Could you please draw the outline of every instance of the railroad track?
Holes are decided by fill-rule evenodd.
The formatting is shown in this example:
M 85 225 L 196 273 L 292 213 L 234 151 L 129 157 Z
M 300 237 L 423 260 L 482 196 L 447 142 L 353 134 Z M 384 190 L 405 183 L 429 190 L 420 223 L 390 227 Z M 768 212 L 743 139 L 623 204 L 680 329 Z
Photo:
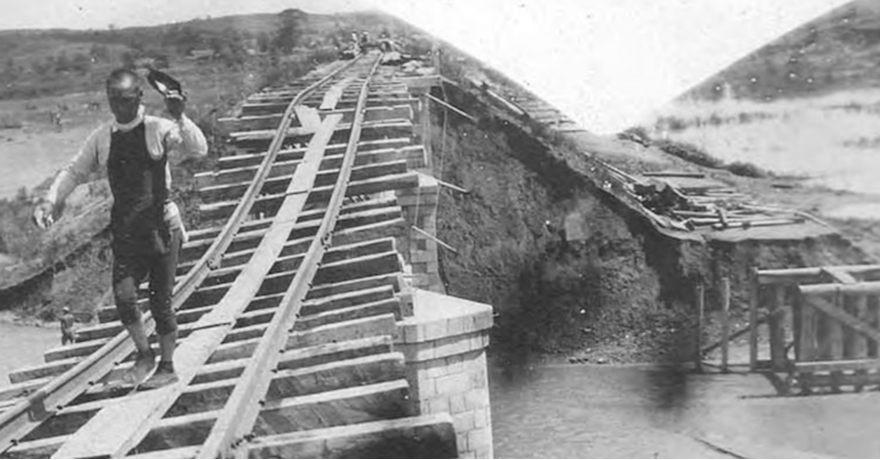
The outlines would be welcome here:
M 100 324 L 80 330 L 77 343 L 45 352 L 45 364 L 10 373 L 11 386 L 0 389 L 0 457 L 80 458 L 141 456 L 151 458 L 285 457 L 348 456 L 370 442 L 373 455 L 397 455 L 426 450 L 439 457 L 456 453 L 431 435 L 436 427 L 450 422 L 436 416 L 413 416 L 402 354 L 392 350 L 393 333 L 405 306 L 407 284 L 395 237 L 407 234 L 407 225 L 393 191 L 418 187 L 419 175 L 411 169 L 425 167 L 425 150 L 413 137 L 414 99 L 392 69 L 379 66 L 379 54 L 373 52 L 286 86 L 253 95 L 242 105 L 241 116 L 228 120 L 238 154 L 219 159 L 218 170 L 198 174 L 202 219 L 214 224 L 194 232 L 182 251 L 173 300 L 180 325 L 180 339 L 175 357 L 180 383 L 157 390 L 122 394 L 105 384 L 118 378 L 132 363 L 134 349 L 111 305 L 98 308 Z M 155 327 L 147 312 L 145 319 L 150 332 Z M 144 285 L 139 306 L 146 308 Z

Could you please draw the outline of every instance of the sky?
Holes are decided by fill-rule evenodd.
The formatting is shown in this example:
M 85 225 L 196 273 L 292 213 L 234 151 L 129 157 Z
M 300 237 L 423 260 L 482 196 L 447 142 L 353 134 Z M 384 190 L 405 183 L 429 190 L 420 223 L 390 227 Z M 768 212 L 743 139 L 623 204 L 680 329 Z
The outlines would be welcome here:
M 198 17 L 280 11 L 291 6 L 317 13 L 358 10 L 370 6 L 392 13 L 480 59 L 519 82 L 593 132 L 604 134 L 616 132 L 636 123 L 683 92 L 782 34 L 846 2 L 844 0 L 363 0 L 43 0 L 8 4 L 0 18 L 0 29 L 21 28 L 105 28 L 110 24 L 120 27 L 182 21 Z

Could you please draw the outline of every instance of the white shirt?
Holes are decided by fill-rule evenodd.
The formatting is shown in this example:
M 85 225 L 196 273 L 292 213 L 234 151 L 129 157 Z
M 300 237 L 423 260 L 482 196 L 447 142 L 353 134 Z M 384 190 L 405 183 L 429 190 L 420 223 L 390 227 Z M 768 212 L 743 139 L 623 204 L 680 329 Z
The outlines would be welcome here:
M 104 123 L 90 134 L 82 147 L 69 163 L 56 177 L 47 194 L 46 199 L 55 206 L 63 202 L 78 185 L 87 182 L 92 172 L 98 172 L 102 175 L 106 175 L 106 168 L 110 152 L 111 134 L 117 131 L 126 132 L 138 126 L 142 121 L 145 125 L 145 138 L 148 152 L 153 159 L 157 160 L 174 153 L 189 156 L 205 156 L 207 152 L 207 143 L 203 134 L 196 124 L 183 114 L 177 121 L 146 115 L 142 105 L 135 120 L 122 125 L 114 120 Z M 170 201 L 165 210 L 166 220 L 179 219 L 177 207 Z M 171 179 L 170 169 L 166 163 L 166 186 L 170 191 Z

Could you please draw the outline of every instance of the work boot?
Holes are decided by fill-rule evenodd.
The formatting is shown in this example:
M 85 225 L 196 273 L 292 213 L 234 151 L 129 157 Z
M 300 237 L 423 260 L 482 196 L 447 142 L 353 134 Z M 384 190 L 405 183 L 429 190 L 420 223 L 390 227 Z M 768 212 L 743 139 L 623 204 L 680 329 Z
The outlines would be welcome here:
M 178 377 L 174 370 L 172 362 L 160 361 L 155 373 L 145 382 L 139 387 L 145 390 L 161 388 L 179 381 Z
M 126 374 L 125 378 L 126 382 L 132 385 L 137 385 L 147 379 L 156 366 L 155 353 L 152 349 L 148 349 L 145 351 L 138 351 L 135 362 Z

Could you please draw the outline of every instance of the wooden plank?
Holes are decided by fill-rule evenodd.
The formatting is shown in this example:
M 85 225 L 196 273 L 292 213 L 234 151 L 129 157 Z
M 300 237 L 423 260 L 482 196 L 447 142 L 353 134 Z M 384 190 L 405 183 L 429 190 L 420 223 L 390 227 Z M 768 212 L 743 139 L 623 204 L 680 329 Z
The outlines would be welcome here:
M 362 181 L 386 176 L 406 173 L 408 169 L 406 160 L 399 160 L 386 163 L 368 164 L 354 168 L 351 173 L 352 181 Z M 200 208 L 207 208 L 209 203 L 232 199 L 244 194 L 252 181 L 248 180 L 243 182 L 216 185 L 204 187 L 198 192 L 203 202 Z M 292 179 L 294 175 L 279 175 L 266 180 L 261 190 L 262 194 L 277 194 L 283 192 L 287 185 Z M 320 171 L 315 179 L 315 185 L 319 187 L 332 184 L 339 172 L 338 168 Z M 297 171 L 294 167 L 293 174 Z
M 704 326 L 705 308 L 705 299 L 704 286 L 701 280 L 696 285 L 695 293 L 697 312 L 697 325 L 695 335 L 696 346 L 695 353 L 695 365 L 698 372 L 702 372 L 702 362 L 703 358 L 702 347 L 702 338 Z
M 47 377 L 45 378 L 29 380 L 18 384 L 11 384 L 0 388 L 0 399 L 4 400 L 11 398 L 24 398 L 38 389 L 50 381 L 52 377 Z
M 127 456 L 126 458 L 133 459 L 186 459 L 193 458 L 198 451 L 198 446 L 188 446 L 179 448 L 163 450 L 157 450 L 146 452 L 136 455 Z
M 60 436 L 48 437 L 19 443 L 7 451 L 3 453 L 3 458 L 50 458 L 58 449 L 68 437 L 65 435 Z
M 301 432 L 296 432 L 260 437 L 248 444 L 248 453 L 250 458 L 451 458 L 458 458 L 455 430 L 450 414 L 442 413 L 373 422 Z
M 19 384 L 30 380 L 41 379 L 47 377 L 59 375 L 75 366 L 81 359 L 76 357 L 55 361 L 50 363 L 22 368 L 9 373 L 8 378 L 11 384 Z
M 855 284 L 859 281 L 851 274 L 849 272 L 838 267 L 822 267 L 821 269 L 823 273 L 835 280 L 837 282 L 843 284 Z
M 258 426 L 270 428 L 278 425 L 278 432 L 291 431 L 281 429 L 282 426 L 295 424 L 299 421 L 300 426 L 337 426 L 338 417 L 350 416 L 353 420 L 374 421 L 379 417 L 387 415 L 405 416 L 393 402 L 406 392 L 406 380 L 398 380 L 359 387 L 316 394 L 267 403 L 258 420 Z M 204 443 L 220 411 L 209 411 L 195 414 L 164 418 L 157 423 L 155 428 L 148 433 L 136 449 L 138 453 L 200 445 Z M 274 434 L 259 430 L 256 435 Z M 327 418 L 321 420 L 321 415 Z
M 838 291 L 842 294 L 849 295 L 868 295 L 880 293 L 880 282 L 875 281 L 869 282 L 858 282 L 854 284 L 846 284 L 842 285 L 837 283 L 821 284 L 816 284 L 799 287 L 805 295 L 816 295 L 831 294 Z
M 229 137 L 235 142 L 241 144 L 252 143 L 258 141 L 269 141 L 275 137 L 276 130 L 272 129 L 264 130 L 233 132 L 229 133 Z M 408 120 L 383 120 L 376 122 L 364 123 L 363 128 L 373 130 L 390 130 L 391 132 L 404 131 L 411 131 L 413 126 Z M 301 136 L 310 136 L 316 133 L 316 129 L 308 127 L 290 127 L 284 137 L 289 138 Z M 347 131 L 352 129 L 351 123 L 340 123 L 334 128 L 338 131 Z
M 200 413 L 162 419 L 156 425 L 135 448 L 135 453 L 142 453 L 198 446 L 203 442 L 214 423 L 217 415 L 216 411 Z
M 835 360 L 839 360 L 844 358 L 843 350 L 844 346 L 844 334 L 843 325 L 838 321 L 828 321 L 827 324 L 828 330 L 828 334 L 827 338 L 829 342 L 828 349 L 830 355 L 826 357 Z M 834 297 L 834 306 L 835 310 L 849 314 L 843 308 L 843 297 L 839 295 Z
M 404 357 L 402 353 L 392 353 L 364 356 L 342 361 L 335 361 L 302 368 L 286 368 L 275 373 L 266 395 L 266 401 L 277 401 L 293 395 L 301 396 L 390 381 L 404 378 Z M 190 386 L 185 393 L 181 395 L 164 417 L 175 417 L 191 413 L 210 411 L 222 408 L 236 384 L 234 378 L 203 383 Z
M 395 318 L 393 314 L 385 314 L 329 324 L 302 331 L 296 331 L 288 337 L 285 349 L 289 350 L 297 348 L 312 347 L 334 342 L 346 342 L 373 336 L 393 335 L 395 328 Z M 244 334 L 240 340 L 229 341 L 217 347 L 206 362 L 207 365 L 229 360 L 246 358 L 252 354 L 258 343 L 254 337 L 260 337 L 265 329 L 265 325 L 257 325 L 246 328 L 242 328 L 235 331 L 239 332 L 253 330 L 255 334 Z
M 375 276 L 341 282 L 318 284 L 314 285 L 307 296 L 307 300 L 326 298 L 331 296 L 340 295 L 360 290 L 386 286 L 390 285 L 394 287 L 395 292 L 399 291 L 402 287 L 399 281 L 398 274 L 385 274 Z
M 876 329 L 880 328 L 880 298 L 875 295 L 866 295 L 867 311 L 864 321 L 870 326 Z M 878 342 L 869 340 L 867 344 L 867 356 L 874 358 L 880 357 L 880 353 L 878 353 Z
M 861 319 L 852 316 L 821 297 L 814 295 L 807 297 L 807 302 L 819 310 L 853 330 L 862 334 L 875 341 L 880 341 L 880 331 L 870 325 Z
M 362 166 L 379 163 L 384 163 L 396 161 L 406 161 L 409 168 L 416 169 L 424 166 L 424 147 L 420 145 L 411 145 L 402 147 L 381 149 L 357 153 L 354 166 Z M 220 170 L 215 173 L 201 175 L 198 179 L 197 186 L 200 188 L 215 185 L 231 184 L 248 180 L 254 175 L 258 167 L 254 165 Z M 293 159 L 285 161 L 276 161 L 272 166 L 269 177 L 275 177 L 292 174 L 302 159 Z M 320 170 L 338 169 L 341 164 L 343 156 L 341 152 L 326 155 L 322 161 Z
M 358 155 L 379 149 L 407 147 L 413 143 L 411 137 L 398 137 L 385 139 L 365 140 L 358 143 Z M 248 153 L 246 154 L 234 155 L 218 158 L 218 166 L 221 170 L 225 169 L 259 165 L 265 157 L 265 153 Z M 275 161 L 283 161 L 300 160 L 306 149 L 305 147 L 280 150 Z M 326 155 L 334 155 L 342 152 L 347 148 L 347 143 L 336 143 L 328 145 L 325 151 Z
M 108 404 L 72 435 L 65 440 L 58 450 L 54 452 L 53 458 L 81 458 L 86 454 L 97 452 L 113 452 L 121 441 L 117 435 L 136 431 L 141 422 L 140 416 L 145 413 L 149 414 L 153 409 L 157 398 L 169 396 L 173 391 L 173 387 L 166 387 L 146 393 L 136 393 L 118 401 L 114 404 Z
M 320 326 L 362 318 L 390 313 L 394 315 L 396 319 L 401 319 L 401 307 L 399 299 L 395 298 L 391 298 L 365 304 L 331 310 L 310 315 L 303 315 L 297 322 L 295 326 L 296 330 L 305 330 L 314 328 Z
M 749 277 L 750 285 L 749 320 L 749 367 L 752 372 L 757 371 L 758 351 L 758 342 L 759 332 L 757 320 L 758 320 L 758 310 L 760 302 L 760 293 L 761 285 L 759 284 L 758 277 L 756 270 L 752 270 Z
M 769 306 L 769 317 L 768 321 L 770 336 L 770 341 L 771 361 L 774 369 L 784 369 L 786 360 L 785 342 L 784 317 L 784 311 L 786 303 L 786 290 L 789 288 L 785 285 L 775 285 L 772 292 L 773 296 Z M 783 310 L 783 313 L 776 314 L 778 310 Z
M 794 367 L 797 372 L 810 373 L 841 371 L 868 370 L 875 370 L 880 369 L 880 359 L 857 359 L 855 360 L 844 360 L 822 361 L 799 363 L 795 363 Z
M 730 300 L 730 282 L 729 278 L 725 277 L 721 279 L 721 299 L 722 303 L 721 312 L 721 368 L 722 372 L 728 372 L 729 347 L 730 333 L 730 320 L 729 316 Z
M 797 361 L 802 362 L 813 361 L 818 359 L 817 348 L 817 338 L 818 332 L 817 313 L 815 309 L 809 302 L 805 300 L 802 294 L 799 291 L 796 299 L 799 303 L 798 309 L 801 313 L 801 330 L 799 338 Z
M 266 401 L 253 428 L 253 433 L 259 436 L 284 432 L 309 430 L 362 423 L 366 422 L 404 417 L 410 415 L 407 401 L 408 393 L 408 385 L 404 379 L 294 397 L 271 401 Z
M 435 97 L 429 93 L 427 93 L 426 96 L 433 101 L 437 103 L 443 107 L 452 111 L 458 115 L 467 119 L 472 122 L 476 123 L 476 118 L 469 114 L 455 107 L 449 103 L 445 101 Z
M 376 287 L 364 289 L 332 295 L 321 298 L 314 298 L 304 302 L 301 312 L 304 315 L 308 315 L 315 314 L 339 308 L 344 308 L 367 303 L 388 299 L 394 297 L 395 291 L 393 285 L 387 284 Z
M 875 385 L 880 384 L 880 373 L 867 373 L 863 372 L 855 373 L 844 373 L 839 371 L 828 374 L 803 373 L 798 374 L 799 380 L 799 386 L 803 389 L 808 391 L 812 389 L 824 387 L 830 387 L 832 391 L 839 392 L 843 386 L 853 386 L 854 390 L 858 391 L 868 385 Z
M 299 369 L 323 365 L 332 362 L 352 360 L 368 356 L 386 354 L 392 352 L 392 340 L 390 335 L 379 335 L 350 340 L 346 340 L 343 335 L 341 341 L 325 343 L 310 347 L 289 349 L 283 354 L 278 369 Z M 198 373 L 191 381 L 192 385 L 208 383 L 220 380 L 235 378 L 240 375 L 247 360 L 255 347 L 255 343 L 248 344 L 244 347 L 240 347 L 232 353 L 226 355 L 227 360 L 214 362 L 201 367 Z M 83 412 L 91 413 L 107 405 L 114 404 L 115 400 L 106 398 L 110 395 L 101 396 L 105 391 L 100 387 L 95 387 L 95 391 L 91 393 L 93 398 L 100 398 L 91 402 L 78 404 L 65 409 L 61 414 L 68 416 Z M 292 339 L 291 344 L 295 343 Z
M 321 326 L 310 330 L 298 332 L 291 335 L 288 341 L 288 348 L 296 348 L 316 346 L 333 342 L 338 342 L 359 339 L 372 336 L 393 335 L 396 327 L 394 315 L 388 314 Z
M 285 351 L 278 367 L 279 369 L 302 368 L 319 365 L 334 361 L 342 361 L 370 355 L 382 354 L 391 352 L 392 344 L 391 336 L 374 336 L 359 339 L 328 343 L 310 347 L 291 349 Z M 192 384 L 207 383 L 218 380 L 237 377 L 243 369 L 244 359 L 222 361 L 204 366 L 193 380 Z
M 418 176 L 414 171 L 400 174 L 384 176 L 350 183 L 346 193 L 347 197 L 375 194 L 379 192 L 411 188 L 418 184 Z M 204 204 L 199 207 L 203 219 L 208 220 L 226 219 L 239 201 L 232 201 Z M 255 201 L 254 212 L 273 213 L 288 194 L 275 194 L 277 195 L 262 196 Z M 333 190 L 333 185 L 319 187 L 315 187 L 308 196 L 307 205 L 318 205 L 326 202 Z

